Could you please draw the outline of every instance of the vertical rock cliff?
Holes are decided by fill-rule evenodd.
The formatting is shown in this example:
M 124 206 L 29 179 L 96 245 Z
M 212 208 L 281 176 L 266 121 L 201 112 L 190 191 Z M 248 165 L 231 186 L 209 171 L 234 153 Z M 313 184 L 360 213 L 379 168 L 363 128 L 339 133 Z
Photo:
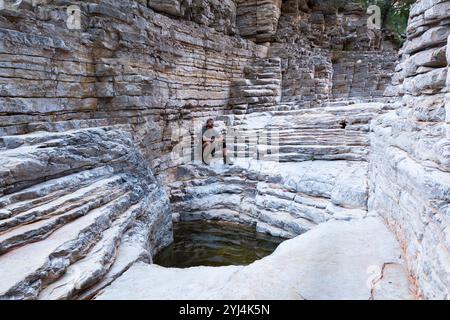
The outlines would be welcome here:
M 369 209 L 384 217 L 397 236 L 404 250 L 409 269 L 423 297 L 434 299 L 448 299 L 450 290 L 449 220 L 450 186 L 450 148 L 448 116 L 448 71 L 449 61 L 448 46 L 450 1 L 441 1 L 419 0 L 412 6 L 408 28 L 408 38 L 402 50 L 401 62 L 397 67 L 397 73 L 394 78 L 394 86 L 388 90 L 390 94 L 396 94 L 396 110 L 381 117 L 372 123 L 370 167 L 370 192 Z

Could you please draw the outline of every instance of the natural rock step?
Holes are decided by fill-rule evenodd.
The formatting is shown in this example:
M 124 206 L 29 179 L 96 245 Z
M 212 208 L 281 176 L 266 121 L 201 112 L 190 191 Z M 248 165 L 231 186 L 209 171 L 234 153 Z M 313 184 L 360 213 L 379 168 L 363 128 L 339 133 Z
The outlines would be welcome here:
M 368 108 L 356 110 L 351 108 L 334 108 L 328 107 L 325 109 L 301 109 L 285 111 L 281 111 L 277 110 L 271 114 L 274 116 L 284 116 L 282 117 L 295 116 L 319 115 L 323 115 L 348 116 L 354 115 L 361 116 L 367 115 L 372 117 L 380 112 L 380 108 Z
M 320 124 L 316 130 L 306 127 L 302 128 L 298 128 L 293 131 L 289 132 L 284 132 L 279 129 L 275 128 L 271 128 L 272 135 L 275 133 L 280 140 L 288 139 L 289 140 L 299 140 L 310 137 L 315 138 L 316 136 L 319 140 L 322 137 L 334 136 L 337 140 L 350 138 L 351 139 L 355 139 L 363 137 L 368 138 L 368 131 L 365 126 L 361 126 L 350 128 L 343 129 L 333 126 L 329 126 L 329 130 L 324 124 Z
M 268 132 L 275 134 L 282 139 L 286 138 L 291 139 L 301 138 L 306 137 L 317 137 L 335 135 L 337 139 L 353 138 L 362 137 L 368 137 L 369 129 L 369 124 L 365 123 L 352 125 L 347 124 L 344 130 L 341 125 L 334 121 L 329 123 L 317 123 L 316 129 L 310 127 L 314 124 L 309 125 L 309 123 L 305 121 L 304 126 L 300 126 L 296 127 L 291 130 L 287 131 L 281 126 L 268 126 L 266 131 L 261 131 L 261 133 Z
M 295 145 L 291 146 L 280 146 L 280 153 L 289 153 L 298 152 L 299 154 L 308 153 L 309 151 L 314 152 L 321 151 L 325 153 L 329 153 L 333 154 L 339 150 L 346 150 L 350 151 L 357 150 L 363 150 L 367 149 L 365 147 L 357 146 L 355 147 L 351 146 L 329 145 L 330 146 L 324 145 Z
M 252 65 L 248 67 L 251 68 L 257 69 L 274 68 L 279 68 L 281 65 L 281 61 L 275 61 L 261 60 L 257 60 L 252 63 Z
M 244 69 L 246 79 L 239 80 L 234 82 L 234 86 L 231 93 L 232 100 L 230 102 L 230 106 L 239 105 L 241 106 L 246 105 L 245 107 L 233 108 L 233 112 L 238 115 L 252 113 L 259 110 L 276 110 L 272 108 L 280 102 L 281 98 L 281 81 L 282 77 L 281 68 L 281 59 L 275 58 L 277 59 L 258 59 Z
M 281 67 L 281 59 L 279 58 L 271 58 L 267 59 L 267 58 L 265 59 L 260 59 L 253 62 L 253 66 L 267 67 L 274 66 Z
M 349 136 L 358 135 L 364 135 L 368 133 L 360 129 L 366 128 L 365 124 L 348 125 L 344 130 L 338 121 L 337 123 L 336 120 L 327 122 L 323 118 L 323 122 L 319 122 L 315 128 L 314 124 L 306 121 L 302 124 L 294 124 L 288 129 L 286 129 L 286 126 L 278 125 L 273 124 L 269 126 L 264 130 L 272 130 L 272 132 L 276 132 L 280 136 L 285 136 L 290 137 L 298 135 L 300 136 L 312 134 L 317 133 L 315 134 L 319 136 L 323 134 L 328 134 L 351 135 Z M 350 128 L 355 128 L 352 130 L 348 129 Z
M 272 131 L 272 135 L 276 134 L 277 138 L 281 141 L 286 143 L 291 142 L 308 140 L 309 139 L 313 140 L 330 139 L 330 138 L 338 142 L 341 141 L 351 140 L 349 141 L 358 140 L 368 140 L 367 132 L 361 131 L 344 131 L 332 130 L 328 131 L 324 130 L 316 135 L 312 131 L 308 130 L 297 131 L 291 135 L 281 134 L 277 133 L 276 131 Z
M 63 141 L 69 138 L 73 137 L 74 133 L 78 133 L 78 130 L 67 130 L 69 131 L 57 132 L 34 132 L 26 134 L 19 135 L 5 136 L 0 136 L 0 146 L 2 146 L 4 150 L 13 149 L 24 146 L 36 145 L 51 141 Z M 106 129 L 110 129 L 113 127 L 99 127 Z M 2 149 L 0 147 L 0 152 Z
M 230 99 L 230 104 L 233 105 L 233 108 L 240 105 L 255 105 L 271 103 L 272 107 L 273 106 L 277 103 L 279 98 L 275 96 L 271 95 L 267 96 L 260 96 L 242 97 L 234 98 Z
M 281 86 L 282 80 L 280 79 L 273 79 L 267 78 L 269 79 L 251 79 L 247 81 L 249 81 L 251 85 L 255 85 L 257 86 L 262 85 L 260 86 L 269 85 L 277 85 L 279 89 L 280 84 Z
M 101 192 L 97 190 L 95 194 L 89 197 L 87 197 L 74 208 L 72 209 L 63 207 L 61 210 L 53 212 L 48 218 L 32 223 L 6 231 L 0 237 L 0 255 L 14 248 L 25 245 L 32 242 L 41 241 L 45 239 L 57 229 L 70 222 L 82 216 L 87 214 L 92 210 L 108 203 L 125 193 L 126 189 L 122 187 Z
M 56 216 L 81 206 L 88 203 L 96 197 L 100 197 L 114 191 L 115 187 L 124 182 L 123 176 L 115 176 L 110 178 L 96 182 L 91 185 L 82 188 L 70 194 L 65 195 L 52 201 L 11 217 L 11 218 L 0 220 L 0 235 L 6 230 L 8 230 L 22 224 L 31 223 L 50 216 Z
M 287 143 L 280 143 L 276 142 L 270 145 L 262 143 L 258 144 L 250 142 L 248 144 L 242 143 L 234 145 L 231 151 L 237 148 L 238 152 L 244 152 L 248 147 L 250 152 L 256 152 L 257 147 L 260 151 L 260 153 L 265 152 L 272 150 L 281 153 L 290 153 L 294 150 L 298 150 L 300 152 L 306 148 L 310 148 L 311 151 L 322 150 L 325 148 L 331 148 L 326 150 L 332 150 L 336 152 L 335 150 L 347 150 L 350 148 L 357 148 L 360 150 L 366 150 L 368 145 L 364 141 L 360 142 L 356 142 L 352 141 L 337 143 L 331 140 L 323 140 L 325 141 L 317 140 L 313 141 L 312 140 L 308 141 Z
M 347 132 L 352 132 L 351 128 L 366 128 L 370 121 L 364 117 L 355 119 L 348 117 L 343 116 L 339 118 L 331 117 L 327 115 L 323 115 L 322 117 L 303 117 L 299 116 L 295 118 L 287 118 L 279 122 L 275 118 L 268 126 L 267 124 L 267 129 L 276 130 L 287 132 L 292 132 L 302 130 L 324 130 L 328 129 L 335 130 L 339 130 Z M 291 127 L 286 125 L 287 121 L 291 123 Z M 345 127 L 342 126 L 344 120 L 345 122 Z
M 235 88 L 240 88 L 244 87 L 257 86 L 276 85 L 279 87 L 282 83 L 281 79 L 240 79 L 242 80 L 238 80 L 234 81 L 234 84 Z
M 299 162 L 315 160 L 324 160 L 328 161 L 335 160 L 358 161 L 367 161 L 367 154 L 361 154 L 361 155 L 353 153 L 343 153 L 339 152 L 334 154 L 327 153 L 327 152 L 320 154 L 317 152 L 312 152 L 303 154 L 297 153 L 293 153 L 287 154 L 289 153 L 280 154 L 277 156 L 272 156 L 276 160 L 284 163 Z
M 2 280 L 0 284 L 0 298 L 15 299 L 36 298 L 41 289 L 64 273 L 70 264 L 84 257 L 95 244 L 105 230 L 109 228 L 115 220 L 137 200 L 133 192 L 129 192 L 105 205 L 94 210 L 57 230 L 44 241 L 36 242 L 14 250 L 0 256 L 0 276 Z M 17 261 L 22 261 L 18 265 Z
M 239 128 L 244 132 L 254 133 L 261 132 L 259 133 L 270 132 L 280 135 L 291 136 L 296 134 L 301 135 L 310 133 L 316 131 L 318 135 L 332 132 L 343 135 L 354 135 L 365 134 L 368 132 L 364 130 L 367 126 L 367 123 L 362 123 L 348 124 L 344 130 L 341 126 L 341 123 L 331 118 L 324 118 L 321 122 L 317 122 L 315 127 L 314 121 L 305 121 L 308 119 L 304 119 L 304 121 L 295 123 L 293 118 L 290 126 L 287 126 L 285 121 L 278 123 L 273 121 L 262 128 L 253 129 L 247 129 L 247 127 L 243 126 Z
M 109 177 L 112 173 L 112 167 L 100 167 L 90 170 L 88 170 L 62 177 L 57 179 L 57 183 L 53 180 L 52 180 L 38 184 L 23 190 L 0 198 L 0 219 L 6 219 L 18 213 L 26 211 L 36 206 L 50 202 L 54 199 L 65 195 L 94 182 L 100 179 Z
M 244 140 L 253 145 L 257 143 L 263 145 L 268 142 L 268 139 L 271 139 L 272 143 L 276 143 L 281 145 L 302 144 L 311 140 L 312 144 L 321 144 L 329 141 L 337 145 L 353 143 L 360 145 L 360 144 L 367 145 L 369 140 L 367 133 L 361 132 L 356 132 L 353 134 L 346 135 L 345 133 L 337 132 L 324 132 L 319 135 L 315 135 L 311 132 L 306 131 L 296 134 L 292 134 L 292 136 L 279 134 L 274 130 L 270 132 L 246 133 L 242 133 L 235 145 L 239 145 L 244 144 Z
M 245 97 L 255 97 L 268 96 L 272 96 L 275 94 L 273 90 L 261 89 L 244 89 L 246 90 L 242 90 L 241 94 Z
M 124 233 L 135 221 L 136 216 L 144 209 L 145 201 L 142 201 L 132 206 L 114 222 L 110 228 L 103 232 L 102 237 L 91 250 L 87 256 L 71 265 L 66 270 L 64 275 L 41 291 L 39 295 L 39 299 L 52 300 L 73 299 L 84 290 L 93 285 L 106 274 L 114 263 L 118 248 Z
M 241 108 L 233 110 L 234 114 L 237 115 L 241 116 L 246 114 L 247 112 L 247 108 Z M 245 122 L 240 122 L 238 121 L 234 124 L 241 124 Z
M 279 195 L 269 194 L 262 194 L 257 196 L 256 201 L 256 205 L 260 208 L 265 212 L 271 212 L 273 213 L 268 215 L 270 219 L 272 216 L 277 217 L 279 212 L 284 212 L 289 213 L 291 218 L 300 219 L 302 220 L 302 226 L 308 226 L 308 223 L 311 228 L 325 221 L 329 218 L 325 209 L 307 205 L 301 204 L 295 201 L 281 198 L 279 198 Z
M 266 72 L 262 73 L 258 73 L 256 77 L 258 78 L 256 79 L 279 79 L 281 78 L 281 74 L 273 73 L 269 72 Z
M 271 160 L 275 161 L 279 160 L 283 162 L 299 162 L 317 160 L 334 160 L 363 161 L 367 160 L 368 154 L 364 147 L 359 150 L 353 148 L 349 149 L 343 146 L 342 149 L 334 148 L 325 149 L 323 148 L 310 148 L 306 151 L 300 150 L 300 148 L 288 149 L 285 150 L 281 148 L 278 150 L 274 149 L 269 152 L 259 152 L 259 160 L 264 160 L 268 161 Z M 255 159 L 257 155 L 256 150 L 251 150 L 247 151 L 240 151 L 234 154 L 233 156 L 239 159 L 244 159 L 249 156 Z M 299 150 L 298 153 L 294 151 Z
M 271 90 L 271 92 L 278 92 L 276 91 L 280 88 L 278 84 L 256 84 L 250 83 L 252 84 L 244 85 L 237 86 L 235 87 L 239 90 L 238 92 L 242 91 L 243 90 Z
M 65 121 L 46 121 L 47 117 L 42 116 L 41 120 L 34 115 L 30 116 L 24 114 L 19 116 L 21 121 L 27 120 L 29 122 L 22 124 L 14 123 L 14 121 L 10 121 L 13 116 L 0 116 L 0 123 L 8 124 L 9 122 L 13 123 L 12 125 L 0 127 L 0 136 L 26 135 L 35 132 L 40 132 L 44 131 L 49 132 L 60 132 L 90 128 L 107 127 L 114 122 L 109 119 L 72 119 Z M 0 149 L 4 148 L 4 147 L 0 141 Z
M 250 109 L 249 107 L 248 113 L 266 112 L 268 112 L 276 110 L 277 107 L 273 104 L 263 104 L 261 105 L 257 105 Z
M 245 69 L 246 78 L 249 79 L 257 79 L 261 78 L 261 75 L 268 75 L 270 74 L 272 76 L 266 76 L 263 78 L 277 79 L 281 79 L 282 77 L 281 71 L 279 67 L 269 67 L 265 68 L 263 67 L 259 67 L 257 68 L 249 68 Z
M 311 137 L 314 138 L 316 137 L 320 139 L 321 137 L 336 136 L 336 140 L 339 139 L 353 138 L 356 137 L 367 136 L 367 132 L 362 129 L 366 128 L 363 126 L 350 129 L 343 129 L 334 123 L 318 123 L 316 130 L 306 123 L 304 127 L 297 127 L 291 130 L 285 130 L 284 128 L 277 126 L 269 127 L 267 132 L 271 132 L 273 136 L 275 134 L 282 140 L 286 139 L 291 140 L 298 140 Z
M 282 238 L 286 238 L 288 239 L 293 238 L 293 234 L 281 228 L 276 227 L 264 222 L 260 221 L 258 221 L 256 225 L 256 231 L 259 233 L 264 233 L 269 234 L 273 236 Z
M 278 144 L 281 146 L 291 147 L 302 146 L 309 146 L 315 144 L 322 146 L 357 146 L 368 147 L 368 139 L 362 139 L 356 142 L 355 139 L 345 139 L 347 140 L 342 139 L 336 140 L 335 138 L 331 137 L 327 139 L 319 137 L 315 139 L 306 140 L 308 139 L 301 140 L 283 141 L 283 140 Z
M 273 227 L 283 230 L 288 233 L 290 239 L 297 235 L 302 234 L 310 230 L 317 225 L 305 219 L 301 218 L 297 218 L 293 217 L 291 213 L 287 212 L 279 211 L 276 212 L 264 210 L 259 210 L 259 219 L 258 223 L 264 223 L 268 224 Z
M 247 110 L 248 106 L 248 104 L 235 104 L 237 105 L 233 105 L 233 110 L 236 111 L 243 111 Z
M 290 115 L 295 116 L 301 114 L 319 114 L 325 112 L 336 113 L 340 112 L 343 113 L 356 114 L 359 112 L 372 112 L 377 113 L 384 108 L 390 107 L 384 104 L 382 100 L 379 102 L 353 103 L 345 102 L 333 102 L 325 103 L 320 107 L 312 108 L 307 104 L 301 104 L 297 105 L 295 102 L 289 103 L 283 102 L 279 107 L 273 114 L 275 116 L 286 116 Z
M 256 71 L 260 72 L 265 70 L 269 70 L 272 72 L 278 72 L 280 69 L 280 64 L 274 63 L 258 63 L 256 62 L 249 66 L 245 67 L 246 74 L 247 72 L 251 72 Z

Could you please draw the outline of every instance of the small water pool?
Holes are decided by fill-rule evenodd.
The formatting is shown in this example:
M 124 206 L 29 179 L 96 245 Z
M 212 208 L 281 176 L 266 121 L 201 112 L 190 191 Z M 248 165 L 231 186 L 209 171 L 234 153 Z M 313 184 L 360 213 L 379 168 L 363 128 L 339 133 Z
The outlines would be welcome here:
M 213 222 L 196 221 L 192 222 L 180 222 L 174 224 L 174 242 L 169 246 L 161 251 L 154 259 L 154 263 L 165 267 L 186 268 L 196 266 L 216 266 L 239 265 L 246 265 L 271 254 L 284 239 L 270 236 L 265 234 L 257 233 L 255 229 L 234 224 Z

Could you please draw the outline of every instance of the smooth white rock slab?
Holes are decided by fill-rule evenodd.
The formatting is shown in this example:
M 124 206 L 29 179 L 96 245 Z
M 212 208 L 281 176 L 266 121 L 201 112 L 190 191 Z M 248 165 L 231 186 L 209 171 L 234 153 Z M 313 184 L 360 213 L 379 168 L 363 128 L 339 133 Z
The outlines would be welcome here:
M 411 299 L 406 276 L 398 267 L 395 272 L 390 272 L 388 281 L 383 281 L 382 271 L 388 265 L 401 264 L 400 250 L 396 241 L 378 217 L 351 221 L 331 221 L 320 225 L 316 228 L 302 235 L 281 244 L 273 254 L 248 266 L 208 267 L 196 267 L 184 269 L 165 268 L 140 262 L 135 265 L 97 295 L 95 299 L 273 299 L 357 299 L 364 300 L 371 299 L 373 284 L 377 287 L 377 292 L 383 292 L 382 299 Z M 390 295 L 391 290 L 382 288 L 384 282 L 396 288 L 395 295 Z

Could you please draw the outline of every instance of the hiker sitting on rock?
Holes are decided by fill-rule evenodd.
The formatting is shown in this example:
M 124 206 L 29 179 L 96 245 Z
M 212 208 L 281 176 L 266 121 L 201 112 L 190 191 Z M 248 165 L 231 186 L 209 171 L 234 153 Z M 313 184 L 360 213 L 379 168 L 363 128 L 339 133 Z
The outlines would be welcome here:
M 220 146 L 219 143 L 223 143 L 223 158 L 224 164 L 232 165 L 233 163 L 229 157 L 225 139 L 214 126 L 214 119 L 208 119 L 205 127 L 203 131 L 203 135 L 202 140 L 203 140 L 202 151 L 202 158 L 204 163 L 208 165 L 210 164 L 211 158 L 215 156 L 216 147 L 217 148 Z

